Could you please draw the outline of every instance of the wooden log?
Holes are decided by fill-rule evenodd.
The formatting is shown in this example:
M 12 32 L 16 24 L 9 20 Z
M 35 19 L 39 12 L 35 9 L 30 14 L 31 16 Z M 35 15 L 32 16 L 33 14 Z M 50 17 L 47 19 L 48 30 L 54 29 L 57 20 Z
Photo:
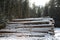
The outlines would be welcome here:
M 52 27 L 53 29 L 52 25 L 23 25 L 19 27 L 14 27 L 17 28 L 51 28 Z
M 47 24 L 45 23 L 49 24 L 49 21 L 27 21 L 23 22 L 8 22 L 8 24 L 20 24 L 24 23 L 22 24 L 27 23 L 41 23 L 45 24 L 43 23 Z
M 41 21 L 42 20 L 53 20 L 53 18 L 26 18 L 24 19 L 12 19 L 12 21 L 16 22 L 27 21 L 32 21 L 37 20 L 35 21 L 39 20 Z
M 26 18 L 24 19 L 12 19 L 12 21 L 16 22 L 27 21 L 32 21 L 37 20 L 35 21 L 40 20 L 44 19 L 42 18 L 36 18 L 38 19 L 34 18 L 33 19 L 31 18 L 32 19 L 28 18 L 29 19 Z

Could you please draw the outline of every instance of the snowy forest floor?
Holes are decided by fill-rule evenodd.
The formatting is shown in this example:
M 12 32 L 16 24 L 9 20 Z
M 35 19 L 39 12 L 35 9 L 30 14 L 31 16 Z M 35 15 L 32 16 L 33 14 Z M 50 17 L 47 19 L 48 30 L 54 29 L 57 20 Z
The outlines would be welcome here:
M 55 36 L 56 40 L 60 40 L 60 28 L 56 28 L 54 29 L 55 31 Z

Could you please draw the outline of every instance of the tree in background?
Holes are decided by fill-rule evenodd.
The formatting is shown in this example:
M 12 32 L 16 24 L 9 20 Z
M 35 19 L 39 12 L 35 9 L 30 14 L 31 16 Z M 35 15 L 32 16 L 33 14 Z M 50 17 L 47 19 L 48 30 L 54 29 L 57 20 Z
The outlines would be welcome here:
M 52 17 L 57 20 L 60 20 L 60 0 L 50 0 L 48 8 L 49 10 L 49 16 Z
M 55 22 L 56 27 L 57 26 L 60 26 L 59 23 L 60 25 L 60 0 L 50 0 L 47 7 L 45 6 L 44 16 L 45 15 L 48 13 L 49 16 L 53 18 L 54 18 Z
M 48 11 L 49 13 L 48 8 L 48 4 L 46 4 L 44 8 L 43 13 L 44 17 L 46 16 L 50 16 L 49 15 Z
M 3 28 L 5 28 L 6 24 L 5 26 L 6 22 L 6 20 L 5 9 L 5 4 L 4 6 L 5 2 L 4 0 L 0 0 L 0 29 Z
M 55 16 L 56 20 L 60 21 L 60 0 L 56 0 L 55 3 L 55 10 L 56 16 L 55 14 L 56 18 Z
M 6 22 L 4 21 L 11 20 L 13 18 L 23 18 L 24 15 L 24 18 L 29 17 L 29 9 L 28 0 L 23 1 L 25 0 L 0 0 L 0 24 L 4 23 L 3 24 Z M 23 12 L 22 8 L 24 8 L 24 14 L 23 16 Z M 23 5 L 24 5 L 24 6 L 23 7 Z
M 26 0 L 23 2 L 23 6 L 22 10 L 23 8 L 22 12 L 23 18 L 29 18 L 30 17 L 29 10 L 29 2 L 30 1 Z
M 54 17 L 55 13 L 55 0 L 50 0 L 49 7 L 49 16 Z
M 33 5 L 33 7 L 28 10 L 30 10 L 29 14 L 30 12 L 30 17 L 34 18 L 41 17 L 42 10 L 40 6 L 36 6 L 34 2 Z
M 33 10 L 31 11 L 33 11 L 32 15 L 34 16 L 32 17 L 36 17 L 36 6 L 34 2 L 33 6 Z
M 37 10 L 37 17 L 41 17 L 42 9 L 41 11 L 40 5 Z

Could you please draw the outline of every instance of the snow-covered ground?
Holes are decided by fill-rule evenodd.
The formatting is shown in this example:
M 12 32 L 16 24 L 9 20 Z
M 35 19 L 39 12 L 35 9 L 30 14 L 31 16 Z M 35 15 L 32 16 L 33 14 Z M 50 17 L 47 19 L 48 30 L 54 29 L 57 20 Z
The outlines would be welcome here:
M 56 40 L 60 40 L 60 28 L 55 28 L 55 36 Z

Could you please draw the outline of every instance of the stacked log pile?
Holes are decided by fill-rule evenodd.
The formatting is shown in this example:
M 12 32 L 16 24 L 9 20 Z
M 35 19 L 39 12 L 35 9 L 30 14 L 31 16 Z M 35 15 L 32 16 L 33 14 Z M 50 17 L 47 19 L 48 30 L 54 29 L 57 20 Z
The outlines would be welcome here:
M 0 32 L 0 36 L 13 36 L 22 37 L 22 36 L 29 37 L 43 37 L 47 35 L 47 34 L 52 35 L 54 35 L 54 20 L 51 18 L 27 18 L 23 19 L 12 19 L 12 21 L 7 23 L 6 28 L 5 29 L 1 29 Z M 4 34 L 5 35 L 3 35 L 3 34 Z

